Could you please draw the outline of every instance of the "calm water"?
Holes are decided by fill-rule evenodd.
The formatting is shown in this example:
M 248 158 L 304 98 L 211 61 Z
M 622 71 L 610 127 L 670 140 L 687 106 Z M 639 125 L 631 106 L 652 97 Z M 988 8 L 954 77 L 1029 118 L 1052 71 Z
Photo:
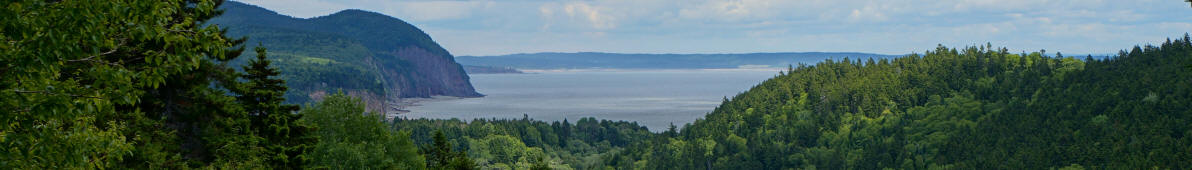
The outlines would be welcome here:
M 566 118 L 572 122 L 583 117 L 594 117 L 602 119 L 636 121 L 640 124 L 648 126 L 652 131 L 664 130 L 670 123 L 681 126 L 703 116 L 714 109 L 725 96 L 731 97 L 777 74 L 778 70 L 742 69 L 731 70 L 672 70 L 650 71 L 587 71 L 547 72 L 532 74 L 479 74 L 471 75 L 471 81 L 478 92 L 488 95 L 486 97 L 450 100 L 420 102 L 419 106 L 407 107 L 411 112 L 398 116 L 410 118 L 459 118 L 463 120 L 471 120 L 475 118 L 522 118 L 524 113 L 533 119 L 551 121 L 560 121 Z

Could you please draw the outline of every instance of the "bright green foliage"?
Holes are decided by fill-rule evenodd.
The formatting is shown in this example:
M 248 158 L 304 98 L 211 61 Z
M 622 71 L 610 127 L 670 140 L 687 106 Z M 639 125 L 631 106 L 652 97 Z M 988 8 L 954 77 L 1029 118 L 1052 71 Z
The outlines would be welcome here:
M 781 169 L 794 168 L 817 169 L 1045 169 L 1052 168 L 1075 169 L 1192 169 L 1192 131 L 1192 86 L 1188 86 L 1192 74 L 1182 67 L 1192 62 L 1192 44 L 1188 37 L 1154 46 L 1137 47 L 1108 59 L 1078 59 L 1044 56 L 1042 52 L 1026 54 L 1010 54 L 1004 49 L 992 49 L 988 46 L 959 49 L 940 47 L 923 55 L 915 54 L 889 61 L 826 61 L 813 66 L 798 66 L 727 101 L 706 117 L 682 129 L 679 136 L 661 135 L 621 154 L 639 161 L 605 160 L 608 167 L 644 167 L 648 169 Z
M 517 139 L 506 135 L 491 135 L 489 136 L 470 143 L 472 143 L 473 150 L 480 151 L 475 153 L 481 155 L 485 155 L 481 157 L 491 158 L 488 161 L 505 164 L 516 164 L 527 155 L 525 151 L 529 148 L 524 143 Z
M 200 26 L 202 22 L 218 14 L 215 8 L 220 1 L 201 0 L 133 1 L 27 1 L 10 1 L 0 4 L 0 49 L 0 110 L 8 111 L 0 117 L 6 124 L 0 128 L 0 167 L 28 169 L 91 168 L 126 166 L 133 167 L 174 167 L 204 164 L 217 161 L 234 161 L 251 165 L 252 159 L 240 155 L 253 155 L 257 149 L 253 147 L 258 140 L 242 127 L 243 114 L 232 97 L 209 85 L 231 83 L 226 81 L 213 81 L 227 76 L 218 63 L 236 57 L 240 50 L 232 49 L 239 41 L 226 38 L 217 27 Z
M 266 60 L 267 54 L 265 48 L 259 46 L 255 48 L 256 58 L 243 67 L 244 73 L 240 77 L 247 80 L 231 91 L 240 95 L 236 98 L 245 107 L 246 113 L 252 117 L 252 124 L 251 128 L 255 130 L 257 135 L 265 139 L 262 144 L 265 150 L 263 155 L 270 166 L 277 168 L 301 168 L 309 160 L 304 154 L 308 152 L 318 140 L 313 136 L 312 127 L 299 120 L 301 115 L 294 113 L 300 108 L 295 105 L 288 105 L 282 104 L 286 90 L 285 81 L 274 78 L 279 74 L 278 69 L 270 67 L 270 60 Z
M 404 131 L 398 132 L 389 129 L 378 115 L 365 112 L 365 106 L 360 100 L 339 92 L 327 97 L 322 101 L 314 105 L 308 106 L 300 112 L 303 121 L 311 122 L 319 128 L 314 132 L 320 140 L 310 155 L 313 167 L 344 169 L 425 169 L 426 163 L 411 140 L 409 133 Z

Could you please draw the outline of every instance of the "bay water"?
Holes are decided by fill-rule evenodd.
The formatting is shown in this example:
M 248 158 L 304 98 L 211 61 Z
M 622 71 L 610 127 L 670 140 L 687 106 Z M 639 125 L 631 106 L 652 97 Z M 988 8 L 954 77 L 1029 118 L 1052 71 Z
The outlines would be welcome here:
M 670 123 L 681 126 L 704 116 L 720 104 L 725 97 L 730 98 L 779 73 L 778 69 L 701 69 L 697 70 L 560 70 L 535 71 L 529 74 L 471 74 L 471 82 L 477 91 L 488 96 L 477 98 L 469 98 L 446 100 L 433 100 L 421 102 L 405 108 L 410 111 L 396 116 L 408 118 L 433 118 L 444 119 L 457 118 L 468 121 L 478 118 L 519 119 L 525 116 L 531 119 L 549 121 L 560 121 L 567 119 L 572 123 L 583 117 L 593 117 L 600 119 L 635 121 L 653 131 L 665 130 Z

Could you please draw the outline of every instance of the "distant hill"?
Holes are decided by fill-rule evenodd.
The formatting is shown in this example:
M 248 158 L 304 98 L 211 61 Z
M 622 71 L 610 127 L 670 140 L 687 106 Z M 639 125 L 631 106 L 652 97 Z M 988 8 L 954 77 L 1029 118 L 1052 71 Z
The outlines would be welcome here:
M 358 10 L 345 10 L 330 15 L 306 19 L 288 17 L 261 7 L 230 1 L 221 6 L 225 13 L 209 22 L 227 30 L 229 36 L 249 36 L 247 44 L 254 46 L 258 44 L 268 47 L 270 58 L 276 60 L 290 89 L 286 96 L 289 102 L 300 103 L 319 98 L 339 88 L 352 95 L 364 98 L 369 104 L 370 109 L 381 109 L 388 98 L 428 97 L 435 95 L 470 97 L 481 96 L 472 86 L 461 65 L 455 62 L 452 55 L 432 40 L 427 34 L 410 24 L 399 19 L 373 12 Z
M 754 67 L 760 66 L 779 67 L 784 67 L 801 63 L 808 64 L 813 64 L 829 59 L 838 61 L 844 59 L 894 58 L 901 55 L 888 55 L 864 53 L 838 52 L 758 53 L 728 54 L 632 54 L 591 52 L 571 53 L 553 53 L 544 53 L 515 54 L 495 56 L 462 56 L 455 58 L 460 64 L 503 67 L 511 67 L 521 69 L 577 69 L 600 68 L 641 69 L 690 69 L 723 68 Z

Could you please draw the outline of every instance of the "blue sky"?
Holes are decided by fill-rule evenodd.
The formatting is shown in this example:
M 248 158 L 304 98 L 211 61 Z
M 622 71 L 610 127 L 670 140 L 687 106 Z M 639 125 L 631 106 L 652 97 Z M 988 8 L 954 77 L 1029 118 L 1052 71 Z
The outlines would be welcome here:
M 936 45 L 961 46 L 990 43 L 1009 48 L 1013 51 L 1058 51 L 1068 54 L 1108 54 L 1137 45 L 1161 43 L 1166 37 L 1176 37 L 1192 31 L 1192 6 L 1183 0 L 605 0 L 571 1 L 538 0 L 412 1 L 378 0 L 238 0 L 277 11 L 282 14 L 303 18 L 327 15 L 343 9 L 360 9 L 379 12 L 405 20 L 428 32 L 437 42 L 456 55 L 496 55 L 516 53 L 549 52 L 686 53 L 807 52 L 863 52 L 889 54 L 903 54 L 933 49 Z

